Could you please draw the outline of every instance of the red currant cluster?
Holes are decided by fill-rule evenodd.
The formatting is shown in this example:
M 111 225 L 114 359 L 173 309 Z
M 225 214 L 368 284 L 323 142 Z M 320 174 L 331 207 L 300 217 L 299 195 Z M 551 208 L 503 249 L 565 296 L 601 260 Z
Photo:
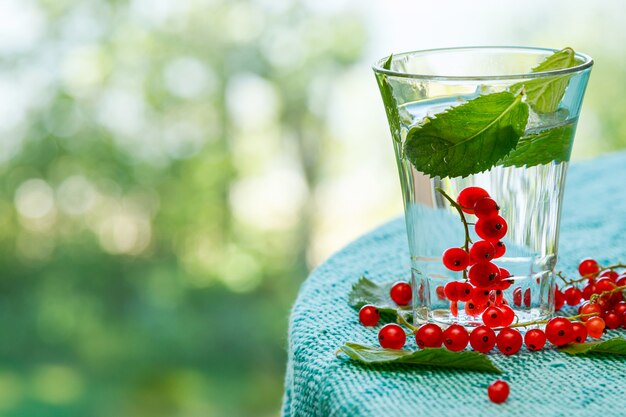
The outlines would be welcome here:
M 508 227 L 506 221 L 499 214 L 499 207 L 484 189 L 479 187 L 467 187 L 460 192 L 455 202 L 442 191 L 441 192 L 459 212 L 466 231 L 465 243 L 463 247 L 448 248 L 443 254 L 442 260 L 445 267 L 453 271 L 463 271 L 464 278 L 469 281 L 457 281 L 449 282 L 443 287 L 438 287 L 437 292 L 439 299 L 449 299 L 451 314 L 458 316 L 458 301 L 464 302 L 465 313 L 470 316 L 482 316 L 484 323 L 490 327 L 506 326 L 512 323 L 515 315 L 501 293 L 512 284 L 511 274 L 506 269 L 497 267 L 492 261 L 504 255 L 507 247 L 501 240 L 506 234 Z M 482 239 L 472 243 L 469 236 L 468 223 L 465 218 L 465 214 L 475 215 L 478 219 L 474 226 L 477 235 Z
M 555 299 L 555 309 L 559 309 L 566 303 L 571 306 L 580 305 L 578 309 L 579 313 L 585 315 L 595 314 L 599 316 L 588 319 L 611 329 L 616 329 L 622 326 L 626 327 L 626 302 L 623 297 L 623 292 L 626 288 L 626 270 L 620 274 L 614 269 L 626 267 L 626 265 L 618 264 L 602 269 L 595 259 L 587 258 L 580 262 L 578 268 L 581 278 L 573 281 L 567 281 L 560 275 L 569 286 L 562 292 L 557 288 Z M 582 290 L 575 285 L 577 283 L 585 283 Z M 560 299 L 564 301 L 556 303 Z M 587 320 L 584 316 L 582 320 Z

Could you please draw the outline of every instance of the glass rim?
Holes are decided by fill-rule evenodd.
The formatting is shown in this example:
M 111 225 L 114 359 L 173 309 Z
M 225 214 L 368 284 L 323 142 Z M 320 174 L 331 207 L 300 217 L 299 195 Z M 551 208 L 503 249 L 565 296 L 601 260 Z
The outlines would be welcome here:
M 456 75 L 430 75 L 389 70 L 382 67 L 391 55 L 383 57 L 375 62 L 372 66 L 374 72 L 396 77 L 405 78 L 445 81 L 471 81 L 504 80 L 531 79 L 549 76 L 567 74 L 579 72 L 592 67 L 594 61 L 589 55 L 575 51 L 575 56 L 583 61 L 579 64 L 568 68 L 544 71 L 499 75 L 478 75 L 474 76 Z M 530 53 L 545 52 L 554 53 L 561 49 L 534 47 L 508 46 L 468 46 L 466 47 L 456 47 L 438 48 L 412 51 L 392 54 L 394 58 L 415 55 L 420 55 L 435 54 L 444 52 L 467 51 L 486 51 L 525 52 Z

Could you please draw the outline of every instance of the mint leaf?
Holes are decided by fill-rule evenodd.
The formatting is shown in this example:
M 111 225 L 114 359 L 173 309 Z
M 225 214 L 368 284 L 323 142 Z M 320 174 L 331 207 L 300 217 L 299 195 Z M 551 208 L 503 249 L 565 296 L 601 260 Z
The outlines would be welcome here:
M 348 296 L 348 304 L 352 307 L 358 310 L 364 305 L 369 304 L 376 306 L 381 313 L 393 314 L 394 318 L 399 310 L 405 318 L 411 314 L 412 310 L 410 306 L 397 306 L 391 298 L 389 293 L 390 289 L 393 284 L 392 282 L 382 285 L 378 285 L 365 277 L 361 277 L 359 281 L 354 284 Z
M 526 101 L 537 113 L 548 113 L 556 111 L 565 93 L 571 74 L 566 74 L 548 77 L 532 79 L 520 82 L 513 85 L 508 90 L 515 93 L 524 88 L 526 96 Z M 532 72 L 539 72 L 569 68 L 578 63 L 573 49 L 569 48 L 565 48 L 557 52 L 547 58 L 532 70 Z
M 370 347 L 354 343 L 347 342 L 340 349 L 350 358 L 365 364 L 385 364 L 394 363 L 427 366 L 432 366 L 498 373 L 503 373 L 486 355 L 477 352 L 467 351 L 453 352 L 444 348 L 429 348 L 413 351 L 389 349 L 374 347 Z
M 572 355 L 576 355 L 592 353 L 598 353 L 620 355 L 626 355 L 626 339 L 621 337 L 617 337 L 605 341 L 585 343 L 581 344 L 571 344 L 559 348 L 559 351 Z
M 490 169 L 502 158 L 515 148 L 525 128 L 528 118 L 528 106 L 522 102 L 522 96 L 505 91 L 478 97 L 438 114 L 433 118 L 427 118 L 423 124 L 414 127 L 409 130 L 404 147 L 404 155 L 418 170 L 432 177 L 463 177 Z
M 390 127 L 393 140 L 400 143 L 400 129 L 398 107 L 395 99 L 393 95 L 392 88 L 385 74 L 378 74 L 377 72 L 376 76 L 378 84 Z M 382 66 L 383 69 L 390 70 L 393 57 L 392 53 Z
M 566 124 L 522 137 L 513 151 L 498 163 L 506 167 L 512 166 L 521 167 L 525 166 L 529 167 L 551 163 L 552 161 L 559 162 L 569 161 L 572 147 L 575 130 L 574 124 Z

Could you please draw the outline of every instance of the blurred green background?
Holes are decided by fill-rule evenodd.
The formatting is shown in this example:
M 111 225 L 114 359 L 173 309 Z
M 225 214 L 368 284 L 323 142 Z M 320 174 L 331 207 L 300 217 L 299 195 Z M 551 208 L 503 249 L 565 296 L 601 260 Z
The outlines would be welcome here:
M 278 416 L 285 368 L 288 311 L 308 271 L 347 242 L 402 210 L 388 129 L 369 64 L 377 57 L 404 50 L 476 44 L 519 44 L 554 47 L 571 46 L 596 58 L 573 155 L 577 160 L 626 147 L 626 53 L 625 5 L 616 0 L 593 5 L 568 1 L 511 3 L 494 1 L 423 3 L 404 0 L 379 2 L 296 0 L 38 0 L 0 0 L 0 324 L 0 416 L 133 416 Z

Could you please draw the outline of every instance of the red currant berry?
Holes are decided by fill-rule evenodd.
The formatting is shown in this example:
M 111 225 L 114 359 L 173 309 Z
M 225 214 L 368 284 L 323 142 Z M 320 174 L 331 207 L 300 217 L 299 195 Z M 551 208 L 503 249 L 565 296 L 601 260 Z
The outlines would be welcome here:
M 477 201 L 474 206 L 474 214 L 480 219 L 484 219 L 494 217 L 498 215 L 500 209 L 495 200 L 488 197 L 486 197 Z
M 502 312 L 499 308 L 495 307 L 488 307 L 481 316 L 485 325 L 491 328 L 498 327 L 503 325 L 503 316 Z
M 606 328 L 611 329 L 616 329 L 622 326 L 623 322 L 622 323 L 623 317 L 623 316 L 613 311 L 608 311 L 603 317 Z
M 490 262 L 484 262 L 475 264 L 469 269 L 468 274 L 469 279 L 472 284 L 477 287 L 486 288 L 490 287 L 494 285 L 499 281 L 500 275 L 500 269 L 494 264 Z
M 432 323 L 428 323 L 420 327 L 416 333 L 416 342 L 419 348 L 437 348 L 441 347 L 443 340 L 443 332 L 441 328 L 437 325 Z
M 436 294 L 438 299 L 440 300 L 444 300 L 446 299 L 445 295 L 444 286 L 437 286 L 436 289 Z
M 479 326 L 473 329 L 469 337 L 469 342 L 471 346 L 474 350 L 482 353 L 486 353 L 490 351 L 495 345 L 496 341 L 496 335 L 494 331 L 490 328 L 485 326 Z
M 579 304 L 582 298 L 582 291 L 576 287 L 569 287 L 571 288 L 567 288 L 564 292 L 565 300 L 569 306 L 574 306 L 578 304 Z
M 514 310 L 507 305 L 501 304 L 503 305 L 498 306 L 502 313 L 502 326 L 508 326 L 512 324 L 515 318 L 515 314 Z
M 485 240 L 481 240 L 474 243 L 470 249 L 469 253 L 470 257 L 470 263 L 472 264 L 480 262 L 485 262 L 489 261 L 494 258 L 496 252 L 495 248 L 493 244 Z
M 509 385 L 504 381 L 500 380 L 496 380 L 488 386 L 488 395 L 490 399 L 493 403 L 502 403 L 506 401 L 509 395 Z
M 463 212 L 470 214 L 474 214 L 474 207 L 477 201 L 490 195 L 483 188 L 477 187 L 467 187 L 461 191 L 457 197 L 457 202 L 462 208 Z
M 403 329 L 398 325 L 393 323 L 389 323 L 381 328 L 379 331 L 378 336 L 381 347 L 391 349 L 401 349 L 404 345 L 406 341 L 406 335 Z
M 620 301 L 614 305 L 613 310 L 614 311 L 618 314 L 623 315 L 626 311 L 626 302 L 624 301 Z
M 522 289 L 519 287 L 518 287 L 514 289 L 513 294 L 513 302 L 515 306 L 521 306 L 522 302 Z
M 476 222 L 475 229 L 478 236 L 485 240 L 496 242 L 500 240 L 506 234 L 508 227 L 506 221 L 500 216 L 495 216 L 495 217 L 484 219 L 480 219 Z
M 524 304 L 526 307 L 530 307 L 531 305 L 531 291 L 529 287 L 528 289 L 526 289 L 523 296 L 523 300 Z
M 496 252 L 494 256 L 494 258 L 499 258 L 505 254 L 506 250 L 506 245 L 501 241 L 499 241 L 493 244 L 496 250 Z
M 590 283 L 583 287 L 583 292 L 582 290 L 583 297 L 585 300 L 589 300 L 594 293 L 596 293 L 596 290 L 595 283 Z
M 511 328 L 503 328 L 498 334 L 496 341 L 498 349 L 505 355 L 511 355 L 519 351 L 523 343 L 523 339 L 519 331 Z
M 410 284 L 403 282 L 396 282 L 391 288 L 390 293 L 391 299 L 398 305 L 407 305 L 411 302 L 412 296 L 412 290 Z
M 445 295 L 449 300 L 454 302 L 459 300 L 461 287 L 462 282 L 453 281 L 446 283 L 446 284 L 444 288 L 444 293 Z
M 572 342 L 575 343 L 582 343 L 586 340 L 587 336 L 587 330 L 586 326 L 582 323 L 578 322 L 573 322 L 572 325 L 573 332 L 572 333 Z
M 594 278 L 598 274 L 600 270 L 599 265 L 596 261 L 590 258 L 586 258 L 579 263 L 578 270 L 581 276 L 581 277 Z
M 451 301 L 450 306 L 450 311 L 453 317 L 458 317 L 458 302 L 456 301 Z
M 591 304 L 593 303 L 586 302 L 579 307 L 579 314 L 586 315 L 588 315 L 593 314 L 598 315 L 602 313 L 601 307 L 596 303 Z M 585 316 L 581 317 L 582 322 L 583 321 L 587 321 L 591 316 Z
M 556 286 L 555 293 L 554 301 L 555 305 L 555 309 L 556 311 L 561 310 L 565 303 L 565 297 L 563 293 Z
M 525 334 L 524 341 L 529 350 L 533 351 L 537 351 L 542 349 L 545 345 L 546 341 L 546 335 L 542 330 L 538 329 L 531 329 Z
M 473 288 L 469 283 L 464 282 L 459 284 L 459 301 L 468 302 L 471 298 Z
M 461 271 L 467 268 L 470 260 L 469 255 L 464 249 L 460 248 L 450 248 L 443 252 L 442 259 L 443 263 L 445 267 L 453 271 Z
M 472 300 L 465 303 L 465 307 L 464 307 L 466 314 L 470 316 L 475 317 L 479 316 L 485 309 L 487 304 L 483 303 L 479 303 Z
M 472 291 L 472 301 L 479 304 L 484 304 L 489 298 L 490 294 L 490 290 L 482 288 L 474 287 Z
M 617 278 L 616 282 L 617 286 L 625 286 L 626 284 L 626 274 L 622 274 Z
M 591 317 L 586 321 L 585 325 L 587 329 L 588 335 L 593 338 L 601 338 L 606 325 L 603 319 L 599 317 Z
M 596 288 L 596 293 L 601 293 L 605 291 L 610 291 L 614 289 L 617 285 L 614 281 L 607 277 L 603 277 L 603 278 L 598 279 L 595 284 Z
M 379 309 L 372 305 L 364 305 L 359 311 L 359 319 L 361 323 L 365 326 L 374 326 L 378 323 L 380 318 L 380 314 Z
M 610 279 L 615 282 L 618 279 L 619 275 L 617 272 L 609 269 L 606 270 L 602 271 L 601 271 L 599 275 L 599 277 L 605 277 Z
M 557 346 L 561 346 L 571 342 L 573 333 L 572 324 L 568 319 L 561 317 L 557 317 L 552 319 L 547 323 L 545 331 L 547 339 L 553 344 Z
M 468 333 L 463 326 L 454 324 L 449 327 L 443 332 L 443 340 L 444 346 L 448 349 L 452 351 L 459 351 L 464 349 L 467 345 L 469 341 L 469 337 Z

